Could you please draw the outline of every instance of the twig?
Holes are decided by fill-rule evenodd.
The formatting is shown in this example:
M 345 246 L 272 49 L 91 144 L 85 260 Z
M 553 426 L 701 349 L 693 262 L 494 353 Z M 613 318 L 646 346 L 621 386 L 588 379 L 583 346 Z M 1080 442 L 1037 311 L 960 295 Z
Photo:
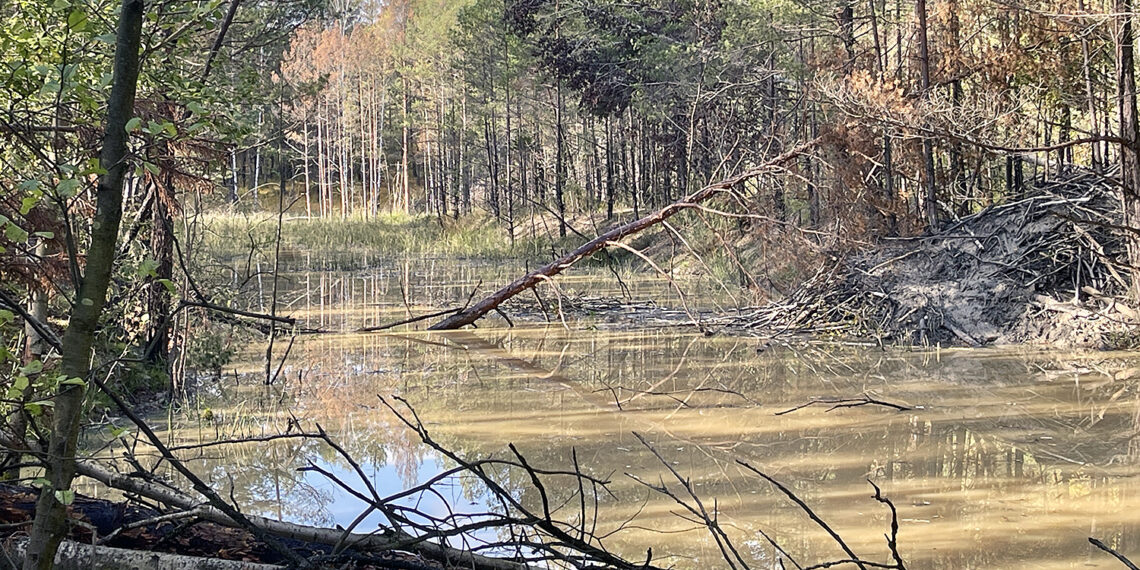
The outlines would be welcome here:
M 472 462 L 464 459 L 455 452 L 441 445 L 430 436 L 414 408 L 401 397 L 393 396 L 394 400 L 402 404 L 407 411 L 403 413 L 384 397 L 380 397 L 381 402 L 403 423 L 414 431 L 425 444 L 460 466 L 462 470 L 476 477 L 507 510 L 498 514 L 498 523 L 481 523 L 482 528 L 498 525 L 521 530 L 524 536 L 515 535 L 510 543 L 523 554 L 522 548 L 531 549 L 542 554 L 535 559 L 531 556 L 526 557 L 531 561 L 554 561 L 573 562 L 573 566 L 585 568 L 611 568 L 621 570 L 656 570 L 654 566 L 627 561 L 602 547 L 600 537 L 584 531 L 585 520 L 576 526 L 554 519 L 553 514 L 558 508 L 552 507 L 546 494 L 546 485 L 539 476 L 545 472 L 531 467 L 516 447 L 511 450 L 519 461 L 505 463 L 524 470 L 543 499 L 542 513 L 531 512 L 518 498 L 518 490 L 507 490 L 490 475 L 485 468 L 492 463 L 485 460 Z M 581 473 L 576 466 L 575 471 L 558 473 L 563 475 L 574 476 Z M 524 535 L 538 530 L 543 535 L 529 538 Z M 511 516 L 511 511 L 519 514 Z
M 392 323 L 377 326 L 360 328 L 355 332 L 374 332 L 384 330 L 398 326 L 413 323 L 432 318 L 459 312 L 463 310 L 468 306 L 481 285 L 481 280 L 472 290 L 463 306 L 456 308 L 448 309 L 416 317 L 413 317 Z
M 694 388 L 690 390 L 660 391 L 648 391 L 636 390 L 622 385 L 608 386 L 595 390 L 594 393 L 603 392 L 609 392 L 615 396 L 615 402 L 621 410 L 623 401 L 617 399 L 618 390 L 628 391 L 636 395 L 655 396 L 660 396 L 669 398 L 677 402 L 687 408 L 692 408 L 687 399 L 682 399 L 675 396 L 675 394 L 686 394 L 690 395 L 700 392 L 709 392 L 718 393 L 736 396 L 750 404 L 758 406 L 762 404 L 759 402 L 737 391 L 725 388 L 703 387 Z M 623 402 L 627 403 L 634 399 L 631 397 Z
M 889 536 L 887 536 L 887 543 L 898 570 L 905 570 L 905 565 L 900 554 L 897 549 L 897 538 L 899 527 L 896 506 L 887 498 L 882 496 L 880 488 L 872 481 L 868 478 L 868 482 L 874 489 L 875 493 L 873 499 L 888 506 L 891 513 L 891 531 Z
M 264 314 L 226 307 L 212 303 L 203 301 L 198 301 L 182 300 L 179 304 L 185 307 L 198 307 L 207 309 L 212 311 L 247 317 L 257 319 L 266 320 L 291 325 L 296 325 L 296 319 L 290 317 L 286 317 Z
M 851 562 L 863 570 L 866 570 L 867 563 L 861 560 L 837 533 L 812 510 L 806 503 L 785 486 L 778 481 L 743 460 L 736 460 L 737 464 L 758 475 L 770 483 L 782 492 L 798 506 L 819 526 L 829 534 L 840 547 L 850 558 Z
M 657 492 L 669 497 L 696 517 L 710 531 L 726 563 L 734 570 L 738 567 L 748 570 L 749 566 L 717 521 L 715 504 L 711 515 L 704 505 L 702 500 L 694 491 L 690 481 L 677 472 L 669 462 L 638 432 L 632 433 L 658 460 L 674 477 L 681 485 L 694 504 L 689 504 L 670 491 L 663 481 L 658 485 L 652 485 L 631 474 L 626 474 L 633 480 Z
M 291 549 L 272 536 L 259 526 L 254 524 L 249 518 L 223 499 L 199 477 L 177 458 L 173 454 L 147 424 L 113 391 L 96 375 L 91 375 L 90 380 L 133 422 L 168 463 L 191 483 L 192 487 L 206 499 L 208 503 L 237 524 L 247 530 L 291 563 L 302 568 L 309 568 L 310 564 Z
M 409 318 L 383 325 L 359 328 L 355 332 L 373 332 L 385 330 L 398 326 L 409 324 L 441 316 L 459 312 L 464 307 L 458 307 L 439 311 L 427 314 Z
M 1091 544 L 1100 549 L 1110 554 L 1116 558 L 1128 568 L 1131 570 L 1140 570 L 1133 562 L 1101 541 L 1092 537 L 1087 538 Z
M 857 407 L 865 405 L 878 405 L 894 409 L 898 411 L 910 411 L 912 408 L 898 404 L 874 399 L 866 395 L 856 398 L 816 398 L 803 404 L 798 405 L 792 408 L 775 413 L 776 416 L 788 414 L 817 404 L 832 405 L 827 411 L 829 412 L 837 409 Z
M 98 541 L 98 545 L 104 545 L 108 543 L 123 532 L 137 528 L 169 522 L 179 521 L 185 519 L 198 517 L 204 512 L 199 508 L 189 510 L 173 512 L 161 515 L 127 524 L 116 529 L 112 532 Z

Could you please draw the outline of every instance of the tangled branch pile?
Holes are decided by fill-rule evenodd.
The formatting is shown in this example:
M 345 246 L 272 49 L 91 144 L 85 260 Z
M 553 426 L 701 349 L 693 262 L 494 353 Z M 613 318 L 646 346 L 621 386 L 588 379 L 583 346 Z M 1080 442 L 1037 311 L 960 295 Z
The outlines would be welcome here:
M 1020 197 L 964 217 L 936 234 L 897 240 L 873 251 L 837 258 L 785 299 L 737 318 L 732 326 L 770 334 L 826 332 L 874 338 L 887 343 L 929 345 L 976 345 L 1023 342 L 1095 347 L 1128 345 L 1138 313 L 1121 299 L 1128 292 L 1125 246 L 1120 232 L 1119 207 L 1113 180 L 1094 172 L 1074 168 L 1051 180 L 1038 182 Z

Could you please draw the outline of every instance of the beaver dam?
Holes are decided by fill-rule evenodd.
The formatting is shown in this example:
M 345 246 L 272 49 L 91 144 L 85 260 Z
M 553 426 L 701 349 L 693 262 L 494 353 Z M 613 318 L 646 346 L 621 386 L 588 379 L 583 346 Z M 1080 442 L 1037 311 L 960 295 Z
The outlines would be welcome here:
M 1102 174 L 1074 169 L 1057 179 L 1037 183 L 1021 196 L 950 223 L 935 234 L 890 240 L 872 251 L 838 257 L 785 299 L 730 320 L 732 327 L 762 334 L 801 333 L 832 333 L 867 337 L 891 344 L 978 346 L 992 344 L 1037 343 L 1098 348 L 1128 346 L 1133 343 L 1129 330 L 1138 321 L 1135 306 L 1123 300 L 1129 288 L 1124 240 L 1119 235 L 1120 222 L 1116 183 Z

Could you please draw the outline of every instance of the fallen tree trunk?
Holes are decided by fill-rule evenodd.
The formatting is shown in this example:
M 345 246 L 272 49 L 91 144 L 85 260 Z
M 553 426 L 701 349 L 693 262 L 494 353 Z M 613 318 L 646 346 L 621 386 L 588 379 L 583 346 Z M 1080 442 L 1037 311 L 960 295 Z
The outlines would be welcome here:
M 126 568 L 137 570 L 280 570 L 283 566 L 165 553 L 133 550 L 103 546 L 83 544 L 65 539 L 60 545 L 53 562 L 55 570 L 120 570 Z M 27 538 L 19 538 L 4 546 L 3 551 L 14 560 L 22 560 L 26 554 Z
M 650 215 L 620 226 L 602 234 L 566 255 L 516 280 L 475 304 L 446 318 L 431 326 L 429 330 L 452 330 L 471 324 L 510 298 L 567 269 L 577 262 L 603 249 L 607 244 L 617 241 L 660 223 L 682 211 L 694 208 L 717 193 L 728 190 L 745 181 L 777 170 L 782 164 L 815 146 L 819 139 L 815 139 L 792 149 L 758 166 L 731 177 L 704 187 L 680 200 L 661 209 Z
M 531 570 L 531 566 L 515 561 L 484 556 L 451 547 L 424 541 L 418 541 L 410 535 L 393 531 L 364 534 L 348 533 L 343 530 L 321 528 L 280 521 L 254 515 L 245 514 L 247 521 L 270 535 L 304 542 L 334 546 L 343 544 L 363 552 L 377 552 L 398 549 L 461 567 L 479 570 Z M 241 527 L 222 511 L 171 488 L 113 471 L 91 461 L 78 461 L 77 472 L 81 475 L 94 479 L 110 487 L 141 496 L 167 505 L 186 510 L 196 509 L 202 519 L 232 527 Z

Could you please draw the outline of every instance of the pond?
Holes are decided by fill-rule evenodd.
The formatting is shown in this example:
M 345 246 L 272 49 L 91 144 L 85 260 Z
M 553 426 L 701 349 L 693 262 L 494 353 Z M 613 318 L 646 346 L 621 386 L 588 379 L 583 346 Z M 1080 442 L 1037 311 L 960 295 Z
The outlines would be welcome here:
M 461 303 L 481 280 L 481 293 L 517 274 L 521 267 L 410 262 L 346 273 L 297 271 L 284 280 L 284 312 L 328 333 L 297 337 L 275 385 L 264 386 L 264 345 L 250 347 L 221 379 L 205 384 L 196 403 L 175 414 L 171 441 L 183 444 L 284 432 L 292 421 L 309 430 L 318 423 L 353 456 L 382 496 L 418 483 L 451 466 L 394 417 L 379 397 L 401 396 L 412 405 L 436 440 L 467 458 L 507 457 L 512 442 L 531 464 L 551 469 L 574 469 L 611 481 L 600 501 L 597 528 L 609 549 L 640 561 L 651 546 L 657 563 L 683 568 L 725 567 L 708 532 L 680 515 L 677 503 L 637 481 L 681 489 L 674 473 L 688 480 L 755 568 L 777 568 L 762 530 L 804 565 L 845 558 L 832 539 L 778 490 L 740 465 L 743 461 L 787 485 L 868 561 L 890 562 L 884 536 L 890 529 L 890 511 L 872 499 L 871 479 L 899 509 L 899 550 L 910 568 L 1120 568 L 1119 563 L 1087 543 L 1096 536 L 1125 555 L 1140 559 L 1140 483 L 1136 467 L 1140 452 L 1140 359 L 1133 354 L 1017 348 L 903 350 L 840 342 L 805 341 L 774 342 L 662 325 L 654 307 L 680 307 L 673 285 L 652 274 L 624 278 L 628 294 L 641 309 L 627 314 L 570 309 L 570 297 L 587 295 L 593 307 L 626 294 L 604 268 L 590 268 L 558 282 L 566 315 L 558 318 L 558 295 L 550 287 L 505 311 L 515 327 L 496 315 L 472 330 L 441 333 L 403 328 L 398 332 L 360 333 L 352 331 Z M 296 471 L 313 464 L 359 486 L 349 465 L 319 441 L 284 440 L 183 451 L 201 474 L 250 512 L 303 523 L 350 526 L 365 506 L 319 473 Z M 417 507 L 428 513 L 486 509 L 487 493 L 469 479 L 452 478 L 435 497 L 419 497 Z M 730 304 L 713 283 L 686 283 L 687 305 L 693 313 Z M 907 407 L 903 411 L 875 404 L 833 409 L 814 400 L 865 397 Z M 520 500 L 536 509 L 540 496 L 519 484 Z M 372 514 L 356 528 L 373 529 L 380 519 Z M 289 340 L 278 339 L 278 358 Z

